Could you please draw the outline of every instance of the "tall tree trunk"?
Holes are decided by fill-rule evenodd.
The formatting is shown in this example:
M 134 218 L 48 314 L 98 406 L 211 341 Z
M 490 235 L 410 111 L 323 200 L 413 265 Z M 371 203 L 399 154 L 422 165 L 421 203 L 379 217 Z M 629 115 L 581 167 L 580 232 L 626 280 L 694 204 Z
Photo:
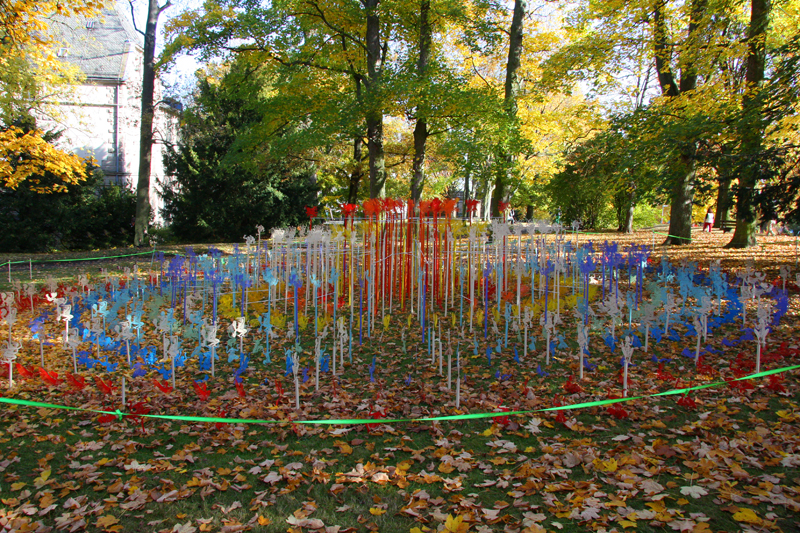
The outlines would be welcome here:
M 734 234 L 726 248 L 744 248 L 756 245 L 755 187 L 759 176 L 759 162 L 764 129 L 762 105 L 758 97 L 759 88 L 764 79 L 766 54 L 765 49 L 765 41 L 770 18 L 771 4 L 770 0 L 752 0 L 750 25 L 748 35 L 748 52 L 746 70 L 746 88 L 743 96 L 742 105 L 744 119 L 740 130 L 741 144 L 741 153 L 740 157 L 742 161 L 737 198 L 737 221 Z
M 491 200 L 493 197 L 494 186 L 491 182 L 487 180 L 485 187 L 485 194 L 482 200 L 482 216 L 483 220 L 489 220 L 492 214 L 491 205 Z
M 348 195 L 347 199 L 348 203 L 353 204 L 358 203 L 358 194 L 364 174 L 363 169 L 363 143 L 363 131 L 354 132 L 353 143 L 353 167 L 349 179 Z M 362 87 L 362 77 L 351 70 L 356 92 L 356 99 L 360 107 L 364 106 Z M 362 126 L 360 122 L 357 127 L 360 131 Z
M 726 175 L 720 176 L 717 195 L 714 228 L 720 228 L 723 221 L 729 220 L 731 204 L 730 192 L 732 179 L 730 175 Z
M 353 143 L 353 168 L 351 172 L 349 183 L 347 203 L 356 204 L 358 199 L 358 193 L 363 175 L 362 166 L 363 154 L 362 156 L 363 139 L 359 136 L 355 136 Z
M 467 202 L 470 198 L 470 187 L 471 173 L 472 169 L 469 160 L 465 166 L 464 188 L 463 195 L 463 211 L 462 215 L 465 219 L 469 217 Z
M 149 0 L 147 18 L 144 36 L 143 80 L 141 102 L 140 147 L 140 156 L 138 173 L 134 244 L 138 247 L 147 245 L 147 230 L 149 225 L 151 212 L 150 197 L 150 177 L 152 156 L 153 136 L 155 72 L 155 54 L 157 25 L 160 14 L 171 5 L 169 0 L 160 8 L 156 0 Z
M 696 169 L 694 159 L 689 156 L 680 155 L 683 171 L 681 176 L 675 178 L 671 190 L 670 221 L 668 231 L 669 235 L 663 243 L 667 245 L 683 245 L 691 243 L 692 215 L 692 209 L 694 193 L 694 185 Z
M 696 174 L 694 156 L 695 143 L 684 143 L 688 146 L 682 150 L 679 156 L 682 170 L 675 176 L 671 191 L 670 223 L 665 245 L 683 245 L 691 243 L 692 207 Z M 697 83 L 697 73 L 692 59 L 680 58 L 681 74 L 680 83 L 676 84 L 670 65 L 672 52 L 672 47 L 668 38 L 667 25 L 665 20 L 666 0 L 655 0 L 653 17 L 654 46 L 656 69 L 663 96 L 671 98 L 695 90 Z M 699 41 L 698 36 L 699 26 L 706 9 L 708 0 L 691 0 L 689 24 L 686 41 Z
M 427 122 L 425 118 L 417 118 L 415 128 L 413 133 L 414 143 L 414 155 L 412 167 L 411 199 L 418 203 L 422 193 L 424 185 L 424 168 L 426 153 L 426 142 L 428 137 Z
M 378 113 L 372 115 L 367 118 L 368 150 L 369 158 L 370 198 L 383 197 L 386 178 L 384 149 L 383 144 L 383 118 L 382 114 Z
M 523 46 L 524 18 L 528 4 L 527 0 L 515 0 L 513 15 L 509 35 L 509 50 L 504 88 L 504 106 L 509 122 L 509 128 L 515 129 L 515 124 L 517 112 L 517 98 L 520 92 L 519 71 Z M 513 175 L 513 168 L 516 154 L 510 153 L 508 149 L 501 146 L 498 150 L 497 157 L 498 166 L 495 175 L 495 183 L 491 209 L 493 216 L 500 216 L 499 203 L 507 200 L 507 187 Z
M 633 233 L 633 218 L 635 207 L 635 191 L 631 190 L 630 192 L 623 192 L 622 196 L 624 199 L 624 203 L 621 207 L 621 212 L 619 218 L 618 232 L 625 233 Z
M 427 139 L 429 135 L 427 117 L 426 118 L 427 109 L 423 109 L 418 103 L 416 122 L 414 133 L 414 156 L 412 168 L 411 199 L 418 203 L 424 186 L 424 170 Z M 420 7 L 419 36 L 418 47 L 419 55 L 416 68 L 419 86 L 424 87 L 430 56 L 432 37 L 432 31 L 429 18 L 430 8 L 430 0 L 422 0 Z M 421 101 L 425 101 L 423 91 L 428 91 L 423 88 L 419 96 Z
M 664 12 L 666 8 L 666 0 L 656 0 L 654 8 L 653 24 L 654 38 L 654 46 L 656 69 L 657 75 L 663 96 L 670 97 L 674 97 L 678 95 L 679 91 L 670 67 L 672 52 L 671 48 L 667 42 L 667 30 Z
M 366 13 L 367 80 L 364 81 L 367 92 L 366 102 L 368 110 L 366 116 L 369 163 L 370 198 L 383 197 L 386 178 L 384 149 L 383 142 L 383 112 L 379 94 L 383 67 L 383 52 L 380 39 L 380 18 L 377 10 L 380 0 L 362 0 Z

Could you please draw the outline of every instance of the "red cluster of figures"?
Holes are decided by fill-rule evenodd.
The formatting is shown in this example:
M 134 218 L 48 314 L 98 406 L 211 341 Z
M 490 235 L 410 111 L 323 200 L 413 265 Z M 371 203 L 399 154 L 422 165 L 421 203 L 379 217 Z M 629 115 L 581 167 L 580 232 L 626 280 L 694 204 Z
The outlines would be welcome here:
M 354 219 L 356 213 L 359 209 L 363 209 L 364 217 L 368 219 L 375 219 L 382 214 L 394 217 L 404 214 L 409 218 L 417 216 L 417 209 L 420 216 L 436 218 L 442 216 L 449 219 L 456 211 L 459 199 L 453 198 L 435 198 L 431 200 L 424 200 L 418 201 L 387 198 L 366 199 L 362 205 L 347 203 L 341 206 L 341 214 L 345 221 Z M 469 198 L 466 202 L 466 210 L 470 217 L 476 214 L 481 201 Z M 318 216 L 318 207 L 306 206 L 305 211 L 310 220 Z M 507 202 L 499 202 L 499 212 L 505 212 L 511 205 Z

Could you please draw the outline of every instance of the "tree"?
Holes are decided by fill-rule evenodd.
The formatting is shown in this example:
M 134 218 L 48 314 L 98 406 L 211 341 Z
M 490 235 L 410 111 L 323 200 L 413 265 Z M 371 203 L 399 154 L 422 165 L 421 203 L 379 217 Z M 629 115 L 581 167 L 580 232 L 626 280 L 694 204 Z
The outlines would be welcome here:
M 756 245 L 756 236 L 755 189 L 763 173 L 759 171 L 762 167 L 761 155 L 763 134 L 766 126 L 763 119 L 762 99 L 759 95 L 765 74 L 766 52 L 766 37 L 770 18 L 771 0 L 752 0 L 750 23 L 748 35 L 748 48 L 746 74 L 746 86 L 742 101 L 742 118 L 739 129 L 741 144 L 742 161 L 737 198 L 737 222 L 734 235 L 726 247 L 733 248 L 744 248 Z
M 691 219 L 700 143 L 707 128 L 699 128 L 695 119 L 699 109 L 715 109 L 716 101 L 711 82 L 716 71 L 716 60 L 720 54 L 729 55 L 729 48 L 715 28 L 715 17 L 731 8 L 724 3 L 709 4 L 708 0 L 689 0 L 685 2 L 671 2 L 667 0 L 638 0 L 626 4 L 623 10 L 617 2 L 599 3 L 582 3 L 576 16 L 573 31 L 580 32 L 580 39 L 557 54 L 552 62 L 556 77 L 562 72 L 570 73 L 568 80 L 579 78 L 592 80 L 595 87 L 602 91 L 623 89 L 634 81 L 640 83 L 642 78 L 634 77 L 643 61 L 655 72 L 660 95 L 652 100 L 653 111 L 665 118 L 669 129 L 680 134 L 671 143 L 675 160 L 669 173 L 670 211 L 670 229 L 665 244 L 686 244 L 691 242 Z M 711 86 L 712 90 L 706 91 L 701 82 Z M 680 127 L 688 121 L 689 127 Z
M 262 66 L 250 64 L 244 55 L 219 75 L 206 74 L 200 77 L 194 105 L 183 113 L 179 145 L 170 149 L 166 161 L 167 170 L 173 176 L 176 187 L 161 191 L 165 201 L 165 216 L 170 221 L 173 234 L 182 239 L 197 241 L 239 240 L 260 224 L 268 228 L 298 224 L 307 220 L 303 207 L 316 204 L 316 187 L 313 168 L 306 162 L 273 157 L 271 146 L 279 136 L 270 137 L 255 150 L 250 137 L 259 135 L 267 113 L 272 107 L 270 74 Z M 301 128 L 301 123 L 284 128 L 283 135 L 290 137 L 291 130 Z
M 703 0 L 672 1 L 666 0 L 636 0 L 625 3 L 625 10 L 616 2 L 581 2 L 569 18 L 577 35 L 575 42 L 555 55 L 553 78 L 569 71 L 568 80 L 591 79 L 594 88 L 607 94 L 630 85 L 631 76 L 626 74 L 626 68 L 641 42 L 648 43 L 648 62 L 654 66 L 661 94 L 649 102 L 652 112 L 661 116 L 661 134 L 651 127 L 651 136 L 663 139 L 665 147 L 673 151 L 674 163 L 667 165 L 671 200 L 670 235 L 666 244 L 690 243 L 691 213 L 696 187 L 704 184 L 700 174 L 714 170 L 718 182 L 717 221 L 727 218 L 731 189 L 743 197 L 745 221 L 736 224 L 741 228 L 733 241 L 737 246 L 754 240 L 755 211 L 749 208 L 759 203 L 758 187 L 785 173 L 777 167 L 779 159 L 788 164 L 783 149 L 774 150 L 779 128 L 765 118 L 763 90 L 774 88 L 779 83 L 768 83 L 776 60 L 774 51 L 797 34 L 798 3 L 794 0 L 782 2 L 780 10 L 771 10 L 768 0 L 728 0 L 720 2 Z M 772 15 L 776 31 L 767 31 Z M 745 184 L 734 185 L 738 177 L 744 177 Z M 784 110 L 795 104 L 783 102 Z
M 380 0 L 360 0 L 366 11 L 366 34 L 365 43 L 367 70 L 367 76 L 361 79 L 368 92 L 367 99 L 366 116 L 369 162 L 370 198 L 375 198 L 383 195 L 386 178 L 385 159 L 383 143 L 383 107 L 378 96 L 382 85 L 388 41 L 384 35 L 385 42 L 381 42 L 381 28 L 378 7 Z
M 386 180 L 386 166 L 383 133 L 387 96 L 385 82 L 388 49 L 395 21 L 382 19 L 381 13 L 391 12 L 391 5 L 384 0 L 366 0 L 343 4 L 321 0 L 290 1 L 263 6 L 254 6 L 244 0 L 228 3 L 207 2 L 201 10 L 186 13 L 172 21 L 168 33 L 170 40 L 166 48 L 166 57 L 173 57 L 181 51 L 200 51 L 206 58 L 256 52 L 261 53 L 261 58 L 283 68 L 286 75 L 299 81 L 312 70 L 329 78 L 322 86 L 326 90 L 336 84 L 338 94 L 345 85 L 351 93 L 344 99 L 347 106 L 355 100 L 358 106 L 347 119 L 352 121 L 343 128 L 350 131 L 350 141 L 359 136 L 355 123 L 365 123 L 368 160 L 370 197 L 382 195 Z M 331 93 L 323 93 L 320 86 L 305 86 L 301 89 L 313 108 L 324 105 Z M 353 142 L 354 160 L 361 154 L 362 141 Z M 353 180 L 358 179 L 360 161 L 354 161 Z
M 159 17 L 163 11 L 171 6 L 172 1 L 168 0 L 160 7 L 157 0 L 148 0 L 148 7 L 145 31 L 138 30 L 144 37 L 143 78 L 141 102 L 140 147 L 139 173 L 138 177 L 134 245 L 138 247 L 147 245 L 146 236 L 151 214 L 150 197 L 150 178 L 153 140 L 154 96 L 156 69 L 155 54 L 157 25 Z M 132 0 L 129 0 L 132 12 L 133 10 Z
M 14 151 L 14 157 L 1 160 L 14 159 L 12 174 L 25 179 L 0 179 L 0 217 L 3 221 L 3 230 L 0 234 L 0 250 L 7 252 L 35 252 L 70 249 L 92 249 L 123 245 L 130 242 L 131 223 L 135 202 L 131 193 L 117 186 L 104 186 L 102 174 L 89 163 L 73 155 L 68 163 L 60 162 L 63 154 L 52 145 L 58 138 L 58 133 L 38 131 L 33 123 L 28 131 L 14 127 L 0 134 L 3 149 Z M 68 180 L 64 179 L 66 167 L 80 168 L 80 172 Z
M 583 228 L 596 228 L 602 214 L 608 207 L 612 199 L 613 192 L 609 185 L 614 164 L 613 154 L 608 152 L 608 136 L 600 135 L 585 142 L 568 155 L 564 169 L 553 176 L 545 188 L 551 200 L 551 208 L 554 213 L 560 212 L 562 223 L 568 225 L 577 219 Z
M 505 79 L 503 107 L 507 115 L 509 131 L 498 148 L 497 171 L 491 209 L 493 216 L 499 216 L 499 208 L 500 202 L 506 202 L 508 196 L 506 188 L 513 174 L 513 165 L 515 157 L 508 144 L 516 131 L 516 117 L 518 108 L 517 99 L 520 93 L 520 82 L 519 73 L 523 48 L 524 19 L 528 4 L 526 0 L 515 0 L 513 14 L 509 32 L 509 45 Z
M 707 0 L 691 0 L 688 7 L 689 17 L 686 39 L 678 61 L 681 70 L 679 82 L 673 72 L 671 44 L 668 39 L 666 16 L 666 0 L 656 0 L 652 14 L 655 58 L 655 66 L 663 98 L 673 99 L 695 90 L 697 86 L 698 72 L 695 55 L 695 51 L 702 38 L 699 34 L 701 22 L 706 10 Z M 665 244 L 682 245 L 691 243 L 692 211 L 696 175 L 695 154 L 697 148 L 695 139 L 688 139 L 680 151 L 679 156 L 680 166 L 671 186 L 670 223 Z
M 429 135 L 428 122 L 424 112 L 419 108 L 413 135 L 414 139 L 414 149 L 413 172 L 411 184 L 411 199 L 418 203 L 421 196 L 424 183 L 424 169 L 427 139 Z M 430 18 L 431 0 L 421 0 L 419 10 L 419 24 L 418 57 L 416 67 L 416 74 L 421 84 L 426 80 L 431 51 L 432 39 L 432 31 Z
M 780 218 L 793 227 L 800 227 L 800 127 L 795 110 L 800 100 L 800 33 L 787 42 L 777 47 L 771 55 L 772 66 L 770 80 L 759 92 L 762 103 L 763 123 L 768 125 L 764 135 L 764 147 L 759 158 L 761 162 L 760 169 L 761 189 L 756 197 L 758 208 L 762 213 L 776 211 Z
M 36 129 L 34 115 L 47 110 L 43 100 L 45 89 L 71 82 L 76 78 L 76 71 L 59 60 L 54 52 L 58 45 L 47 31 L 53 16 L 94 16 L 101 6 L 100 2 L 71 0 L 60 1 L 44 0 L 33 2 L 25 0 L 3 0 L 0 4 L 0 183 L 12 190 L 23 184 L 40 193 L 61 191 L 85 178 L 86 161 L 58 149 L 48 141 L 44 132 Z M 41 186 L 41 177 L 44 173 L 51 178 L 49 186 Z
M 43 132 L 33 129 L 26 131 L 15 125 L 0 132 L 0 185 L 13 190 L 24 184 L 30 190 L 38 193 L 65 192 L 69 185 L 74 185 L 86 179 L 86 162 L 83 158 L 61 151 L 48 141 Z M 46 174 L 50 179 L 42 179 Z

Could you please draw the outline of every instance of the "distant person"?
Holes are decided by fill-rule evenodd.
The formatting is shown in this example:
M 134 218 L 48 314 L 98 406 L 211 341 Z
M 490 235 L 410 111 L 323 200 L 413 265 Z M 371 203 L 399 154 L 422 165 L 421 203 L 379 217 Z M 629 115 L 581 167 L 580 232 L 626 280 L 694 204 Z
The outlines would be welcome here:
M 775 220 L 770 220 L 768 225 L 767 228 L 767 235 L 771 235 L 772 236 L 776 235 L 775 226 Z
M 710 233 L 714 223 L 714 215 L 713 210 L 709 209 L 706 214 L 702 231 L 707 231 Z

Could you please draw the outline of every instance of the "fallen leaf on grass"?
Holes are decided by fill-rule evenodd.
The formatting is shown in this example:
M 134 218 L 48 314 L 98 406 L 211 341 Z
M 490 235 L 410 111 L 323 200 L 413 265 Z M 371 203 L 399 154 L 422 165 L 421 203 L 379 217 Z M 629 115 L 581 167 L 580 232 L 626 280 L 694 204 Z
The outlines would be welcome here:
M 39 477 L 34 480 L 34 484 L 37 488 L 41 488 L 44 484 L 45 485 L 51 473 L 51 469 L 47 469 L 42 471 Z
M 531 524 L 533 525 L 527 527 L 523 529 L 520 533 L 546 533 L 547 530 L 541 526 L 537 524 Z
M 747 508 L 742 508 L 737 512 L 733 514 L 733 519 L 739 522 L 744 522 L 750 524 L 757 525 L 761 524 L 763 520 L 757 516 L 755 512 L 751 509 Z
M 690 496 L 695 499 L 698 499 L 708 494 L 706 490 L 699 486 L 693 485 L 691 486 L 685 486 L 680 489 L 680 493 L 686 496 Z
M 469 524 L 464 522 L 464 517 L 459 515 L 455 517 L 448 515 L 445 523 L 445 527 L 444 532 L 449 533 L 466 533 L 469 529 Z
M 262 478 L 262 482 L 270 484 L 274 484 L 282 480 L 282 476 L 278 473 L 273 471 L 270 471 L 266 476 Z
M 223 514 L 227 514 L 234 510 L 242 507 L 241 502 L 235 501 L 228 507 L 218 504 L 214 504 L 211 509 L 218 508 Z
M 105 531 L 122 531 L 122 526 L 118 525 L 119 521 L 115 516 L 111 515 L 104 515 L 99 517 L 95 525 Z
M 197 528 L 193 526 L 191 520 L 184 524 L 176 524 L 171 531 L 171 533 L 195 533 L 197 530 Z
M 140 464 L 137 460 L 133 459 L 129 464 L 124 465 L 124 470 L 143 471 L 147 471 L 151 470 L 154 466 Z
M 296 526 L 301 528 L 314 529 L 321 529 L 325 527 L 323 521 L 319 519 L 298 518 L 293 515 L 287 518 L 286 521 L 291 525 Z

